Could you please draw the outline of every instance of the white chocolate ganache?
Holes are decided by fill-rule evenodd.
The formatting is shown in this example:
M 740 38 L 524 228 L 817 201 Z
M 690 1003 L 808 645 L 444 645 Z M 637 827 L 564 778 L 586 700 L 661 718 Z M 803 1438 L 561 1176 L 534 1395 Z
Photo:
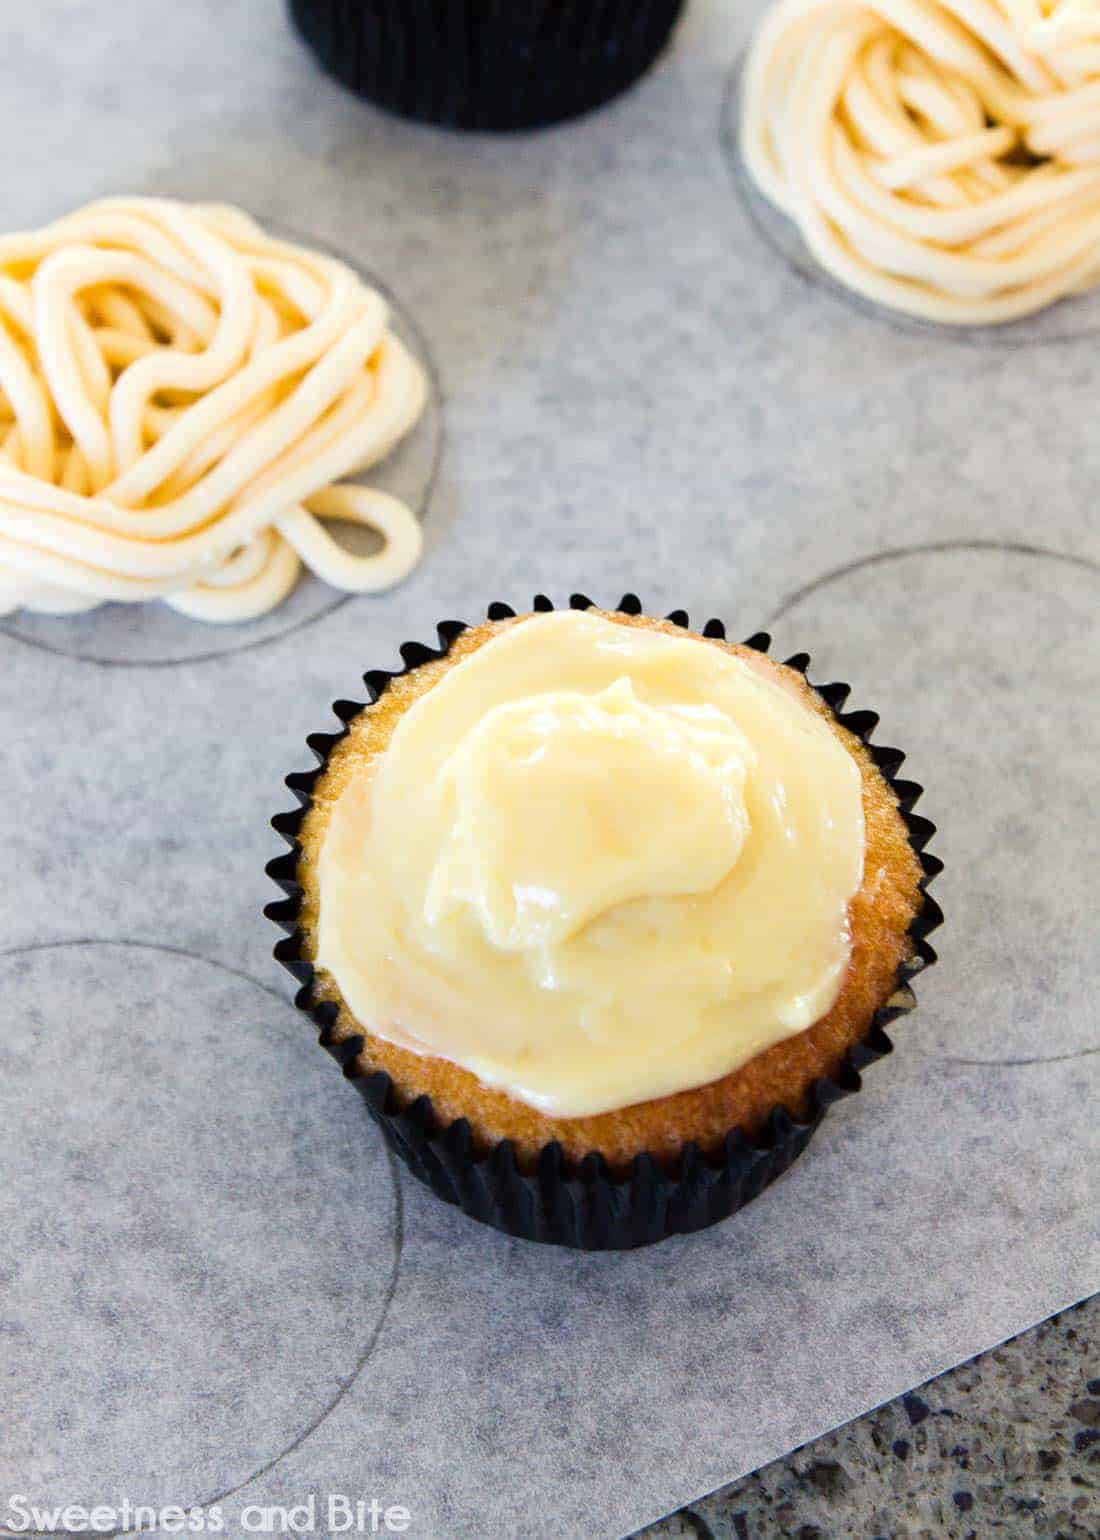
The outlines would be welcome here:
M 422 532 L 412 511 L 390 494 L 341 480 L 379 462 L 416 423 L 426 402 L 425 373 L 390 329 L 387 302 L 343 264 L 318 252 L 272 238 L 242 211 L 229 207 L 137 198 L 96 202 L 42 229 L 0 236 L 0 614 L 19 608 L 69 614 L 104 603 L 160 599 L 188 616 L 215 623 L 249 620 L 278 605 L 295 585 L 303 562 L 324 580 L 350 592 L 374 592 L 400 581 L 420 558 Z M 324 526 L 330 519 L 365 524 L 383 537 L 382 550 L 356 557 L 335 542 Z
M 318 964 L 332 975 L 354 1017 L 382 1039 L 460 1064 L 493 1086 L 553 1116 L 585 1117 L 714 1081 L 825 1015 L 840 990 L 850 954 L 848 904 L 863 878 L 864 834 L 860 770 L 828 724 L 771 671 L 711 644 L 570 611 L 535 617 L 509 627 L 453 666 L 400 717 L 387 750 L 346 785 L 330 818 L 319 861 Z
M 747 57 L 740 138 L 747 167 L 764 196 L 795 221 L 818 262 L 841 283 L 883 305 L 936 322 L 961 325 L 1011 321 L 1100 283 L 1100 0 L 780 0 L 765 16 Z

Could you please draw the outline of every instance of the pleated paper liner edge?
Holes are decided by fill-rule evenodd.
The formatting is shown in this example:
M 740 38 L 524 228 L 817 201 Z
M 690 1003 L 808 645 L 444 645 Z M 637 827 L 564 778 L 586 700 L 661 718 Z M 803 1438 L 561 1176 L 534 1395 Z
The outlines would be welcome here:
M 499 132 L 543 127 L 590 112 L 630 88 L 657 61 L 680 15 L 685 0 L 490 0 L 288 0 L 290 22 L 325 72 L 355 93 L 395 114 L 454 129 Z

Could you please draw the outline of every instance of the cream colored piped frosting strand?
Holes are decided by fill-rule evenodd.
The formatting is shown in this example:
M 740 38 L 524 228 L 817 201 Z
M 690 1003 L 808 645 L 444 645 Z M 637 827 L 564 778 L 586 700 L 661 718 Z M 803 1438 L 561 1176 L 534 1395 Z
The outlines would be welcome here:
M 818 262 L 844 285 L 885 306 L 937 322 L 962 325 L 1010 321 L 1100 283 L 1100 4 L 1095 0 L 782 0 L 763 18 L 746 65 L 741 132 L 746 167 L 765 196 L 796 222 Z
M 182 613 L 211 622 L 242 621 L 263 614 L 287 597 L 304 562 L 329 584 L 353 592 L 375 592 L 403 579 L 421 555 L 420 524 L 404 503 L 380 490 L 336 483 L 379 462 L 418 421 L 427 397 L 423 370 L 389 328 L 386 302 L 338 260 L 272 238 L 239 209 L 148 199 L 112 199 L 92 204 L 39 231 L 0 236 L 0 614 L 22 607 L 50 613 L 75 613 L 109 600 L 131 602 L 160 598 Z M 384 537 L 381 552 L 362 558 L 339 547 L 323 526 L 331 518 L 364 524 Z

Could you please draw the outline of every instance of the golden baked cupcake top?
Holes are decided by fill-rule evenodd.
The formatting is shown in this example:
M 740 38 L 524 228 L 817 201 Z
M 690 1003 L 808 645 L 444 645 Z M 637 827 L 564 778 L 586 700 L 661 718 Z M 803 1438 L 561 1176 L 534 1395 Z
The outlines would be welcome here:
M 671 1155 L 688 1139 L 711 1145 L 737 1124 L 750 1128 L 779 1101 L 798 1111 L 813 1079 L 832 1068 L 890 994 L 919 902 L 920 870 L 892 795 L 861 744 L 840 726 L 799 675 L 752 652 L 634 617 L 572 611 L 486 624 L 460 637 L 448 657 L 412 670 L 355 720 L 318 780 L 300 838 L 304 953 L 317 965 L 317 994 L 338 1003 L 337 1036 L 363 1032 L 365 1066 L 386 1068 L 403 1095 L 430 1094 L 442 1120 L 466 1115 L 481 1143 L 511 1137 L 527 1157 L 555 1137 L 574 1155 L 597 1148 L 616 1163 L 643 1149 Z M 820 1043 L 809 1055 L 794 1046 L 816 1034 Z

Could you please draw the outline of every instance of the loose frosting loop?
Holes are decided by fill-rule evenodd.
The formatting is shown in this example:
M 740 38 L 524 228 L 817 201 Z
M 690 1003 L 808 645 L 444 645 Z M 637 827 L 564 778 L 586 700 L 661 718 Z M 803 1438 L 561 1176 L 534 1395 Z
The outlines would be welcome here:
M 376 490 L 332 483 L 379 462 L 418 421 L 427 399 L 424 372 L 390 330 L 386 302 L 340 262 L 272 238 L 237 208 L 149 199 L 111 199 L 92 204 L 41 230 L 0 237 L 0 613 L 20 608 L 67 614 L 103 603 L 161 598 L 183 613 L 214 623 L 250 619 L 276 606 L 295 584 L 302 560 L 332 585 L 360 593 L 387 588 L 409 573 L 421 551 L 420 525 L 405 504 Z M 361 523 L 384 536 L 379 554 L 360 558 L 338 547 L 319 522 L 334 518 Z
M 355 1017 L 384 1039 L 465 1065 L 486 1082 L 556 1116 L 579 1116 L 618 1108 L 718 1078 L 826 1013 L 840 988 L 849 957 L 848 903 L 861 882 L 863 863 L 862 783 L 858 765 L 824 721 L 772 671 L 710 644 L 573 611 L 531 618 L 508 628 L 453 666 L 402 715 L 384 755 L 350 781 L 332 813 L 320 858 L 318 962 L 333 975 Z
M 821 265 L 847 287 L 898 311 L 948 324 L 997 323 L 1019 318 L 1100 282 L 1100 5 L 1096 0 L 781 0 L 766 16 L 752 44 L 746 71 L 741 133 L 746 165 L 763 195 L 794 220 Z

